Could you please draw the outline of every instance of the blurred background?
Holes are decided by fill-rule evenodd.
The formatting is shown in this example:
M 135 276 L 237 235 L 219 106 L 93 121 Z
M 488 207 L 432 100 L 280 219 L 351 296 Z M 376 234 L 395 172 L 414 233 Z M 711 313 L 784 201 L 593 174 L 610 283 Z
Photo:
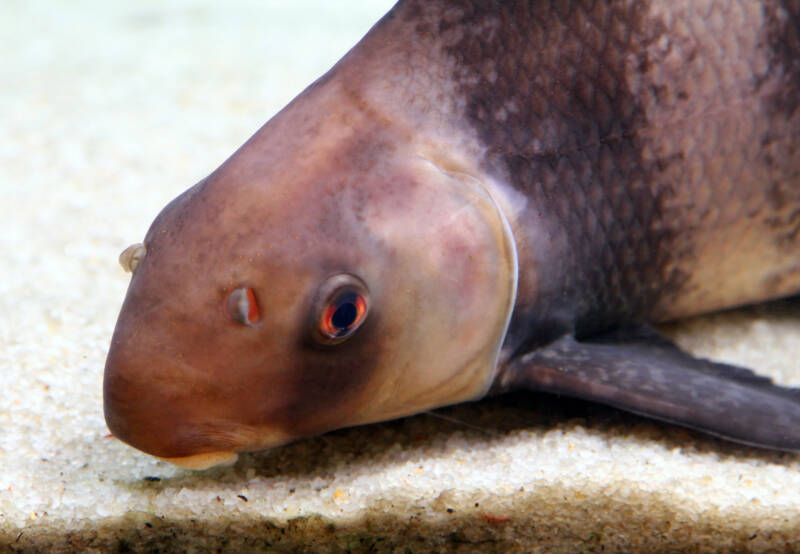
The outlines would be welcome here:
M 6 0 L 0 6 L 0 109 L 0 184 L 2 223 L 6 229 L 21 221 L 20 204 L 43 193 L 38 209 L 66 195 L 74 208 L 99 199 L 112 204 L 126 201 L 128 191 L 135 191 L 137 207 L 126 213 L 109 212 L 104 226 L 122 225 L 134 233 L 129 240 L 136 239 L 163 203 L 210 172 L 283 105 L 333 65 L 394 2 L 384 0 L 354 1 L 341 0 L 251 1 L 222 2 L 181 0 L 132 2 L 33 2 Z M 71 214 L 54 215 L 53 225 L 66 224 Z M 18 237 L 3 233 L 1 240 L 15 242 Z M 32 222 L 46 224 L 50 217 Z

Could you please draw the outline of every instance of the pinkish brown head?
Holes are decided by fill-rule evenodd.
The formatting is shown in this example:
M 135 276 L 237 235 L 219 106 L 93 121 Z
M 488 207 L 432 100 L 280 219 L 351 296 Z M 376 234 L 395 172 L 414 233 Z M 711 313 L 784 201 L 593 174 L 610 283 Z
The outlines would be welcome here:
M 140 247 L 127 251 L 122 261 L 134 272 L 115 330 L 105 368 L 104 401 L 107 424 L 116 437 L 144 451 L 189 467 L 203 467 L 235 459 L 235 452 L 261 449 L 340 427 L 393 418 L 481 396 L 489 387 L 514 300 L 516 281 L 516 254 L 506 218 L 487 189 L 426 136 L 421 139 L 416 122 L 404 119 L 381 94 L 343 85 L 352 82 L 353 62 L 343 64 L 304 93 L 264 127 L 214 173 L 171 202 L 156 218 Z

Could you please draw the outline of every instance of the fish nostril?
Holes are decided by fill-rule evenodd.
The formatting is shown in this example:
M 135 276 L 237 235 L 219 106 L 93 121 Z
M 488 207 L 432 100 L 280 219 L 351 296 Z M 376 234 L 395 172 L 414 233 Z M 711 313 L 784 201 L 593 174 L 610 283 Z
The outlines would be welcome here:
M 128 247 L 120 254 L 118 259 L 120 264 L 125 271 L 129 273 L 134 273 L 146 254 L 146 249 L 143 243 L 136 243 Z
M 226 312 L 229 317 L 235 321 L 248 326 L 254 326 L 260 322 L 260 314 L 255 294 L 252 288 L 248 287 L 241 287 L 232 291 L 229 295 L 226 301 Z

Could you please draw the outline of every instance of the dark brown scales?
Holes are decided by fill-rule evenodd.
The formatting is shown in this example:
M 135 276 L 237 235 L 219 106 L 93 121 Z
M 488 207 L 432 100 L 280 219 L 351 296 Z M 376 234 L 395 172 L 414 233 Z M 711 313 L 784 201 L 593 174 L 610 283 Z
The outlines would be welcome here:
M 544 267 L 527 241 L 518 239 L 522 264 L 519 300 L 509 341 L 531 346 L 571 328 L 580 336 L 635 319 L 661 320 L 687 314 L 674 311 L 673 300 L 690 292 L 704 296 L 702 287 L 690 279 L 708 242 L 733 240 L 751 224 L 774 237 L 779 249 L 800 263 L 800 78 L 800 8 L 798 2 L 763 2 L 763 28 L 752 52 L 734 35 L 756 2 L 695 2 L 685 10 L 667 7 L 662 18 L 652 14 L 655 2 L 547 1 L 504 1 L 440 2 L 442 15 L 417 26 L 421 36 L 440 37 L 455 29 L 462 30 L 460 39 L 444 46 L 454 68 L 453 77 L 466 101 L 466 117 L 488 149 L 484 167 L 529 197 L 527 219 L 545 222 L 551 253 Z M 770 297 L 769 283 L 745 302 Z M 536 264 L 536 283 L 526 275 L 525 262 Z M 553 330 L 538 337 L 527 337 L 530 327 Z M 788 278 L 800 283 L 796 272 L 772 278 L 785 284 Z M 401 4 L 400 13 L 420 13 Z

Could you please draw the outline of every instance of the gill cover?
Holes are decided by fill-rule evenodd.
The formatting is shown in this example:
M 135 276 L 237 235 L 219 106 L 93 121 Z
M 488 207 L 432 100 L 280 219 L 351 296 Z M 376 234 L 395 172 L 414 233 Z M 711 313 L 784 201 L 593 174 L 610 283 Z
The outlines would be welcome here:
M 413 193 L 413 207 L 405 214 L 399 206 L 397 216 L 377 218 L 369 223 L 370 230 L 393 247 L 401 260 L 398 274 L 386 276 L 392 281 L 399 277 L 393 287 L 374 279 L 371 286 L 382 291 L 386 298 L 375 307 L 387 321 L 385 332 L 377 340 L 396 343 L 387 346 L 389 355 L 382 360 L 357 403 L 357 411 L 347 425 L 372 422 L 417 413 L 436 407 L 478 398 L 486 394 L 494 379 L 497 361 L 515 302 L 518 275 L 517 254 L 509 223 L 501 210 L 481 183 L 465 172 L 445 169 L 449 164 L 434 162 L 432 158 L 415 155 L 406 160 L 405 166 L 418 184 Z

